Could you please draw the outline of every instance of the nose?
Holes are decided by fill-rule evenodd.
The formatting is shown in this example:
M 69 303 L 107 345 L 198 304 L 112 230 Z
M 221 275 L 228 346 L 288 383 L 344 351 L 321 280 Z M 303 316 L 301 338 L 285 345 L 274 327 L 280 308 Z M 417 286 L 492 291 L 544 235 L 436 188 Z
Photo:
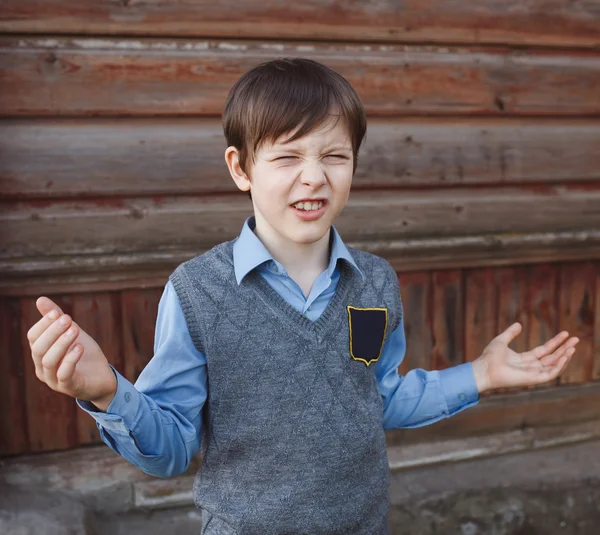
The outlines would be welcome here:
M 315 189 L 325 184 L 327 180 L 325 174 L 323 170 L 319 164 L 312 165 L 307 165 L 303 170 L 301 176 L 301 181 L 303 184 Z

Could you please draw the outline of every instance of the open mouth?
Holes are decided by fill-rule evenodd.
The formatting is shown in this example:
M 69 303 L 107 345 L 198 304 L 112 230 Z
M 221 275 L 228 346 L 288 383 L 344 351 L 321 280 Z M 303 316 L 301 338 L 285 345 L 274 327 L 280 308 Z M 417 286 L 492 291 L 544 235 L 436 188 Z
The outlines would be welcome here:
M 309 201 L 299 202 L 291 206 L 297 209 L 308 212 L 317 210 L 323 207 L 325 203 L 322 199 L 317 201 Z
M 301 201 L 291 205 L 291 207 L 296 214 L 301 220 L 308 221 L 314 220 L 320 218 L 326 211 L 328 204 L 327 200 L 323 199 L 318 199 L 314 200 L 309 200 Z

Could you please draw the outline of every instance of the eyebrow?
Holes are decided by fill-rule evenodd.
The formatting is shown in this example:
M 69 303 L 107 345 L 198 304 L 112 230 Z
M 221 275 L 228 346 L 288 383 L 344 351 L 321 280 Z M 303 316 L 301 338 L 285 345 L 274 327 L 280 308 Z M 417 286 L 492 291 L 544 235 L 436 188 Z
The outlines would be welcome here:
M 291 147 L 286 147 L 285 145 L 281 145 L 283 146 L 275 147 L 269 150 L 270 153 L 279 152 L 283 152 L 299 153 L 303 152 L 299 149 Z M 339 150 L 353 151 L 351 147 L 346 145 L 334 145 L 323 149 L 322 153 Z

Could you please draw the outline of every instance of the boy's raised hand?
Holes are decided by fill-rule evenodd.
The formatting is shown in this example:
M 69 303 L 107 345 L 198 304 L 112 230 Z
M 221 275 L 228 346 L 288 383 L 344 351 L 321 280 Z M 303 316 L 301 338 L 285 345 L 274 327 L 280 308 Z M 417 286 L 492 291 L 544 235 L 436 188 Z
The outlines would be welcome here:
M 40 297 L 35 303 L 43 317 L 28 331 L 27 335 L 35 367 L 36 376 L 54 390 L 83 400 L 90 401 L 102 410 L 106 410 L 116 391 L 116 378 L 98 344 L 52 301 L 46 297 Z
M 473 369 L 477 386 L 480 393 L 492 389 L 511 387 L 527 386 L 544 383 L 554 379 L 560 375 L 567 365 L 575 351 L 575 347 L 579 340 L 576 336 L 568 339 L 568 332 L 564 331 L 558 334 L 544 344 L 526 352 L 518 353 L 509 348 L 508 344 L 521 332 L 522 327 L 520 323 L 514 323 L 505 331 L 491 341 L 486 347 L 480 357 L 473 362 Z

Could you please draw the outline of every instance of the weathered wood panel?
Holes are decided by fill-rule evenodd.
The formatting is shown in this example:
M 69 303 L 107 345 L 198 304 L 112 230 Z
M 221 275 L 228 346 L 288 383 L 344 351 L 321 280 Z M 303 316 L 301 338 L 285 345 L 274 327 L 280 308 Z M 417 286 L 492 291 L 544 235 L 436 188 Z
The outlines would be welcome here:
M 220 120 L 204 119 L 34 120 L 0 121 L 0 194 L 8 198 L 32 198 L 88 196 L 201 194 L 238 191 L 224 163 L 225 141 Z M 353 182 L 353 189 L 396 187 L 568 182 L 600 180 L 600 168 L 597 161 L 600 153 L 600 122 L 572 119 L 555 120 L 462 118 L 456 119 L 406 119 L 371 121 Z
M 89 294 L 72 295 L 72 309 L 73 317 L 78 325 L 88 333 L 98 344 L 111 364 L 121 371 L 124 366 L 121 338 L 121 316 L 119 295 L 114 293 L 104 293 L 99 295 Z M 83 411 L 77 410 L 78 444 L 86 444 L 96 442 L 100 439 L 99 433 L 94 419 Z
M 37 379 L 26 333 L 42 317 L 35 305 L 35 298 L 23 298 L 20 302 L 21 313 L 20 320 L 23 365 L 25 376 L 25 403 L 27 414 L 27 428 L 30 444 L 29 450 L 33 452 L 72 448 L 78 445 L 78 419 L 76 413 L 77 408 L 73 399 L 65 395 L 53 391 L 44 383 Z M 72 300 L 67 296 L 52 297 L 65 313 L 72 315 Z
M 440 369 L 476 359 L 485 346 L 500 332 L 502 321 L 510 324 L 515 317 L 530 327 L 517 344 L 519 351 L 544 342 L 560 329 L 567 329 L 579 336 L 588 336 L 578 347 L 577 357 L 588 366 L 588 376 L 572 376 L 572 381 L 588 380 L 592 361 L 591 325 L 597 324 L 597 316 L 581 321 L 596 309 L 585 309 L 587 287 L 579 280 L 596 282 L 599 263 L 582 262 L 563 265 L 560 280 L 557 267 L 552 265 L 526 267 L 410 272 L 399 275 L 404 306 L 407 353 L 399 372 L 404 373 L 413 368 Z M 139 291 L 133 290 L 101 295 L 58 296 L 54 297 L 67 312 L 98 341 L 112 364 L 131 381 L 135 381 L 154 353 L 154 334 L 158 305 L 163 290 L 162 286 Z M 94 442 L 97 438 L 91 419 L 76 408 L 73 400 L 50 390 L 36 378 L 28 349 L 22 340 L 17 341 L 23 346 L 1 363 L 16 372 L 10 379 L 1 378 L 3 387 L 10 386 L 9 402 L 11 407 L 28 396 L 22 414 L 12 413 L 0 425 L 15 425 L 15 432 L 11 435 L 12 445 L 2 444 L 2 453 L 10 454 L 68 448 Z M 583 421 L 590 416 L 592 408 L 575 397 L 567 396 L 573 405 L 554 414 L 555 406 L 520 412 L 509 404 L 471 417 L 471 410 L 463 419 L 436 425 L 419 439 L 505 430 L 513 425 L 542 425 L 560 425 L 570 410 L 582 411 L 575 416 Z M 20 315 L 21 335 L 40 318 L 32 299 L 21 298 Z M 15 322 L 14 317 L 7 319 L 7 311 L 14 312 L 17 300 L 7 307 L 5 299 L 0 310 L 1 330 Z M 560 390 L 540 395 L 545 400 L 560 398 Z M 570 298 L 574 304 L 557 305 L 559 294 Z M 19 366 L 24 368 L 25 377 L 19 376 Z M 531 403 L 539 398 L 527 398 Z M 22 354 L 22 360 L 14 362 Z
M 528 349 L 533 348 L 543 344 L 559 331 L 558 322 L 559 301 L 558 290 L 558 265 L 546 264 L 538 264 L 529 267 L 529 293 L 528 298 L 529 326 Z M 558 378 L 543 384 L 547 386 L 558 383 Z
M 22 358 L 19 322 L 19 303 L 17 299 L 10 299 L 2 298 L 0 302 L 0 438 L 0 455 L 16 454 L 28 450 L 27 422 L 25 406 L 24 385 L 24 367 Z
M 498 316 L 497 335 L 502 332 L 515 322 L 520 322 L 522 326 L 522 331 L 510 345 L 514 351 L 521 352 L 528 350 L 529 334 L 530 325 L 529 320 L 531 313 L 529 309 L 529 278 L 528 267 L 522 266 L 510 267 L 500 268 L 496 270 L 496 275 L 498 287 Z
M 403 305 L 406 343 L 406 355 L 399 368 L 400 373 L 404 375 L 410 370 L 415 368 L 430 369 L 431 365 L 433 342 L 432 332 L 433 312 L 431 274 L 426 272 L 403 273 L 399 278 Z
M 159 302 L 162 294 L 162 288 L 156 288 L 145 290 L 127 291 L 121 292 L 122 326 L 125 359 L 124 367 L 119 371 L 133 383 L 154 354 L 154 334 Z
M 595 320 L 594 327 L 594 366 L 592 379 L 596 380 L 600 379 L 600 265 L 596 262 L 596 278 L 595 285 L 596 289 L 595 298 L 595 311 L 594 316 Z
M 430 269 L 471 268 L 479 266 L 492 266 L 600 259 L 600 230 L 551 233 L 503 234 L 458 237 L 353 241 L 347 243 L 352 246 L 385 257 L 397 271 L 403 272 Z M 64 293 L 98 292 L 159 287 L 165 284 L 169 275 L 178 264 L 206 250 L 195 247 L 188 250 L 132 252 L 128 254 L 92 254 L 55 257 L 0 260 L 0 295 L 27 296 L 37 296 L 46 293 L 49 287 L 53 292 Z
M 518 393 L 502 394 L 484 397 L 477 405 L 451 418 L 442 420 L 433 425 L 421 427 L 417 429 L 403 429 L 388 431 L 387 436 L 387 445 L 427 442 L 443 439 L 470 437 L 495 432 L 522 429 L 533 427 L 560 426 L 564 424 L 597 420 L 600 416 L 600 382 L 574 386 L 562 386 L 557 388 L 529 389 Z
M 512 0 L 501 2 L 494 0 L 478 1 L 476 10 L 467 2 L 448 2 L 443 0 L 392 2 L 381 0 L 370 0 L 357 3 L 333 3 L 321 0 L 308 0 L 301 3 L 278 0 L 265 3 L 255 0 L 242 2 L 231 0 L 215 2 L 209 0 L 137 2 L 101 2 L 86 0 L 74 4 L 61 0 L 5 0 L 0 17 L 0 31 L 26 33 L 65 33 L 197 36 L 341 40 L 453 42 L 534 44 L 550 46 L 594 46 L 600 43 L 597 27 L 599 14 L 593 2 L 569 2 L 557 0 Z
M 594 333 L 594 324 L 596 268 L 592 262 L 576 264 L 565 264 L 561 266 L 560 278 L 559 329 L 569 331 L 570 335 L 579 337 L 580 341 L 577 348 L 576 354 L 560 378 L 560 383 L 576 383 L 588 381 L 592 378 L 594 366 L 594 349 L 593 345 Z
M 432 369 L 443 369 L 465 362 L 464 337 L 464 305 L 462 272 L 458 270 L 446 270 L 432 272 L 433 297 L 432 328 L 433 343 L 431 365 Z
M 497 275 L 493 267 L 474 270 L 465 270 L 465 355 L 466 361 L 471 362 L 479 357 L 489 342 L 498 334 L 498 303 L 499 299 L 498 292 Z
M 242 194 L 233 196 L 110 199 L 101 201 L 34 201 L 9 205 L 0 217 L 5 233 L 0 242 L 0 258 L 39 257 L 84 254 L 128 254 L 132 252 L 189 250 L 205 248 L 237 236 L 245 219 L 251 212 L 251 204 L 248 198 Z M 555 232 L 592 229 L 600 226 L 600 189 L 591 187 L 555 187 L 523 188 L 446 189 L 398 192 L 383 191 L 355 192 L 336 225 L 346 241 L 362 241 L 461 236 L 509 233 Z
M 477 48 L 448 48 L 318 43 L 314 44 L 164 40 L 37 39 L 21 37 L 0 39 L 0 83 L 4 90 L 0 103 L 0 115 L 11 116 L 43 115 L 60 116 L 95 115 L 220 115 L 230 88 L 242 74 L 259 63 L 281 56 L 305 56 L 326 64 L 344 76 L 355 87 L 371 116 L 394 116 L 400 114 L 475 114 L 492 115 L 511 114 L 600 116 L 600 53 L 588 51 L 557 52 L 545 50 L 523 51 Z

